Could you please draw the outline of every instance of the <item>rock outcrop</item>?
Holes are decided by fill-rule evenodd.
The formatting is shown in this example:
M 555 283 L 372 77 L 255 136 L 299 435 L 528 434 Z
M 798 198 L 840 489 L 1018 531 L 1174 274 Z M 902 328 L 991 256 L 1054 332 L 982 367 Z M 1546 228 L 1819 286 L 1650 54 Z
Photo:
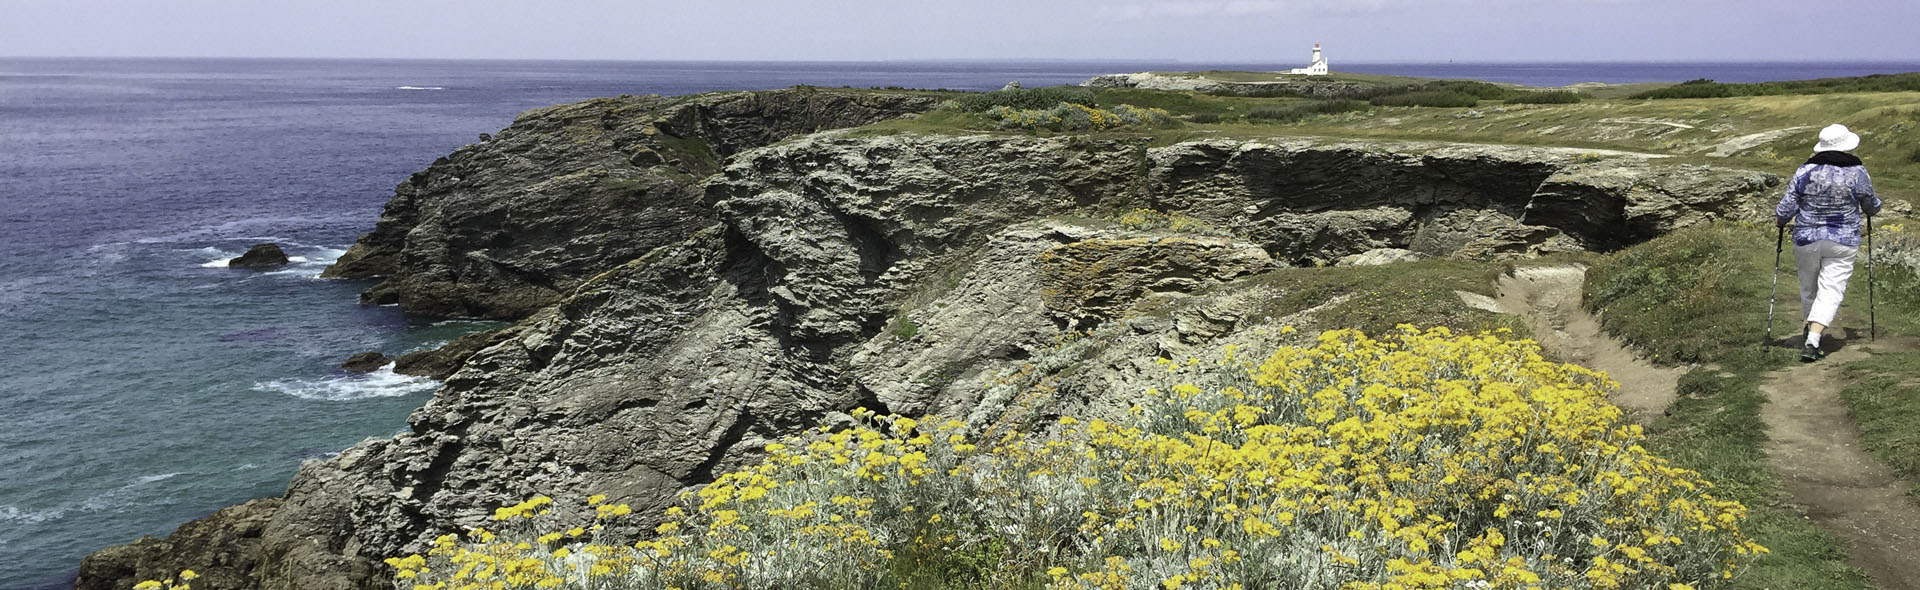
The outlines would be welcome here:
M 715 171 L 718 161 L 743 150 L 818 130 L 861 125 L 927 110 L 937 101 L 922 95 L 794 88 L 780 91 L 715 93 L 678 98 L 647 96 L 599 99 L 528 111 L 502 132 L 456 151 L 401 183 L 374 230 L 356 243 L 322 276 L 343 278 L 374 277 L 383 279 L 362 296 L 367 303 L 396 304 L 407 311 L 426 315 L 518 319 L 552 304 L 585 279 L 712 225 L 716 220 L 699 202 L 698 180 Z
M 347 371 L 363 373 L 376 371 L 394 361 L 382 353 L 373 351 L 352 355 L 341 364 L 341 368 Z
M 290 259 L 278 245 L 274 243 L 253 244 L 245 253 L 227 262 L 227 266 L 231 268 L 265 268 L 289 264 Z
M 1317 264 L 1387 247 L 1433 256 L 1491 257 L 1622 245 L 1639 237 L 1713 219 L 1761 217 L 1761 190 L 1778 179 L 1749 172 L 1672 166 L 1642 156 L 1536 148 L 1283 139 L 1198 141 L 1152 148 L 1145 138 L 816 134 L 783 142 L 709 106 L 677 111 L 664 98 L 585 103 L 531 113 L 484 145 L 469 147 L 404 184 L 378 227 L 336 269 L 336 274 L 389 276 L 369 297 L 433 311 L 524 318 L 511 329 L 476 337 L 441 363 L 456 368 L 401 435 L 364 441 L 334 458 L 305 462 L 278 503 L 218 513 L 165 540 L 146 541 L 96 554 L 82 588 L 190 567 L 229 579 L 195 588 L 344 589 L 385 587 L 379 558 L 421 549 L 432 536 L 485 522 L 492 508 L 536 494 L 606 494 L 655 515 L 680 491 L 754 459 L 761 445 L 854 408 L 961 416 L 980 429 L 1008 428 L 1063 411 L 1112 411 L 1158 371 L 1150 361 L 1259 338 L 1279 292 L 1257 278 L 1284 265 Z M 694 190 L 682 175 L 705 170 L 689 163 L 632 165 L 641 147 L 658 153 L 644 126 L 675 137 L 703 136 L 724 164 Z M 1215 229 L 1206 232 L 1107 221 L 1138 207 L 1183 212 Z M 645 112 L 644 125 L 614 113 L 622 104 Z M 638 188 L 606 188 L 604 178 L 634 179 Z M 804 100 L 738 94 L 727 100 Z M 847 106 L 874 118 L 886 109 Z

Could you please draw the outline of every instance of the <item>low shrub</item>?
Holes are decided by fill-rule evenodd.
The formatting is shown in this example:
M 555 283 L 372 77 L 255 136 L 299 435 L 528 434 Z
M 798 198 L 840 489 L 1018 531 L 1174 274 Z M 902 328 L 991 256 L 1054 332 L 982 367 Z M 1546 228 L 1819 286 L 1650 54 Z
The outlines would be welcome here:
M 937 571 L 944 588 L 1344 588 L 1690 588 L 1731 576 L 1764 550 L 1740 531 L 1746 508 L 1711 495 L 1709 483 L 1646 452 L 1642 432 L 1604 399 L 1613 383 L 1588 369 L 1543 361 L 1532 341 L 1404 329 L 1377 340 L 1353 331 L 1324 332 L 1313 346 L 1282 348 L 1265 357 L 1241 358 L 1232 347 L 1217 361 L 1161 361 L 1170 387 L 1148 393 L 1118 421 L 1059 419 L 1045 435 L 974 433 L 958 420 L 877 416 L 856 409 L 849 429 L 820 428 L 766 447 L 764 461 L 685 494 L 647 540 L 602 539 L 599 526 L 566 528 L 545 496 L 495 511 L 498 528 L 440 537 L 426 554 L 392 558 L 397 586 L 447 588 L 896 588 Z M 594 496 L 586 501 L 600 518 L 618 518 L 627 508 Z
M 1024 110 L 1048 109 L 1062 103 L 1075 104 L 1092 107 L 1096 104 L 1093 92 L 1086 88 L 1066 86 L 1025 89 L 1006 89 L 966 95 L 954 100 L 955 106 L 963 111 L 976 113 L 985 112 L 998 108 L 1008 108 Z
M 1215 113 L 1196 113 L 1186 117 L 1187 121 L 1192 123 L 1207 124 L 1216 123 L 1221 120 L 1220 115 Z
M 1505 100 L 1506 104 L 1573 104 L 1581 102 L 1584 97 L 1580 93 L 1568 91 L 1546 91 L 1542 92 L 1529 92 L 1516 95 Z
M 1095 108 L 1075 103 L 1059 103 L 1048 109 L 1019 109 L 1011 107 L 995 107 L 984 114 L 1002 129 L 1015 130 L 1087 131 L 1107 130 L 1125 127 L 1159 125 L 1173 122 L 1172 118 L 1165 110 L 1144 108 L 1124 104 L 1115 106 L 1108 110 Z
M 1477 96 L 1466 92 L 1447 90 L 1422 90 L 1414 92 L 1377 97 L 1370 100 L 1371 104 L 1379 106 L 1461 107 L 1475 107 L 1481 99 Z
M 1262 107 L 1251 110 L 1246 117 L 1251 119 L 1285 122 L 1299 121 L 1315 115 L 1332 114 L 1367 110 L 1374 106 L 1364 101 L 1342 99 L 1340 100 L 1319 100 L 1280 107 Z
M 1903 92 L 1920 91 L 1920 72 L 1895 74 L 1876 74 L 1868 76 L 1754 83 L 1722 83 L 1707 79 L 1696 79 L 1674 86 L 1639 93 L 1629 97 L 1643 99 L 1713 98 L 1740 96 L 1801 95 L 1854 92 Z
M 1526 92 L 1508 87 L 1481 81 L 1463 80 L 1445 80 L 1427 83 L 1419 90 L 1433 92 L 1451 92 L 1471 95 L 1479 99 L 1490 100 L 1500 100 L 1510 98 Z
M 1700 78 L 1669 87 L 1640 92 L 1629 97 L 1636 99 L 1714 98 L 1730 97 L 1734 95 L 1733 89 L 1730 85 L 1717 82 L 1710 79 Z

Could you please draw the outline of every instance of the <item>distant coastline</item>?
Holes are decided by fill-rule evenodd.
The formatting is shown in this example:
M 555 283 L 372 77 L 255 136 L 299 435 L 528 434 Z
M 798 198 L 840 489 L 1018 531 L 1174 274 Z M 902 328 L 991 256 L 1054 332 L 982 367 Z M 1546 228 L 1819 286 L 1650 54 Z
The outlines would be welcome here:
M 1074 84 L 1100 74 L 1146 71 L 1280 71 L 1301 65 L 1294 57 L 1277 55 L 1270 61 L 1068 60 L 737 61 L 491 60 L 487 59 L 299 58 L 182 57 L 178 58 L 56 57 L 0 57 L 0 76 L 32 75 L 47 70 L 98 68 L 135 63 L 182 71 L 228 71 L 222 64 L 243 64 L 252 69 L 277 63 L 336 67 L 345 64 L 365 64 L 377 70 L 444 68 L 450 73 L 492 69 L 515 70 L 528 65 L 565 64 L 568 70 L 594 70 L 611 79 L 622 76 L 649 77 L 666 70 L 698 75 L 765 80 L 753 89 L 767 89 L 834 80 L 875 86 L 921 84 L 950 73 L 953 83 L 941 87 L 956 90 L 989 90 L 1001 84 L 979 82 L 978 73 L 999 72 L 1015 77 L 1026 86 Z M 1336 60 L 1335 72 L 1433 78 L 1468 79 L 1536 86 L 1563 86 L 1582 83 L 1680 82 L 1704 77 L 1725 82 L 1759 82 L 1920 72 L 1920 60 L 1895 61 L 1683 62 L 1373 62 Z M 687 91 L 727 89 L 705 86 Z

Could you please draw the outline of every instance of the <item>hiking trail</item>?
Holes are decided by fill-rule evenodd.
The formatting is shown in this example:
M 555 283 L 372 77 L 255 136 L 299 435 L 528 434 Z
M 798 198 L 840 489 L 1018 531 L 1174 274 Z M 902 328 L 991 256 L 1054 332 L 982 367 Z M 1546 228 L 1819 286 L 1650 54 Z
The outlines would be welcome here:
M 1621 385 L 1608 399 L 1622 408 L 1638 423 L 1645 425 L 1662 416 L 1676 397 L 1677 382 L 1685 369 L 1657 366 L 1635 354 L 1622 343 L 1605 332 L 1597 319 L 1582 306 L 1583 291 L 1586 269 L 1581 266 L 1521 267 L 1499 281 L 1496 311 L 1518 315 L 1524 319 L 1543 348 L 1564 361 L 1605 372 Z
M 1827 347 L 1839 349 L 1822 360 L 1770 373 L 1760 387 L 1769 399 L 1760 412 L 1771 439 L 1764 450 L 1794 502 L 1803 506 L 1809 518 L 1848 543 L 1848 563 L 1867 572 L 1881 590 L 1920 590 L 1920 508 L 1906 492 L 1914 486 L 1864 450 L 1860 429 L 1838 393 L 1845 382 L 1840 373 L 1842 365 L 1871 356 L 1871 350 L 1913 349 L 1913 342 L 1882 340 L 1877 346 L 1855 341 L 1849 333 L 1846 340 L 1830 339 Z M 1797 356 L 1794 349 L 1773 351 Z

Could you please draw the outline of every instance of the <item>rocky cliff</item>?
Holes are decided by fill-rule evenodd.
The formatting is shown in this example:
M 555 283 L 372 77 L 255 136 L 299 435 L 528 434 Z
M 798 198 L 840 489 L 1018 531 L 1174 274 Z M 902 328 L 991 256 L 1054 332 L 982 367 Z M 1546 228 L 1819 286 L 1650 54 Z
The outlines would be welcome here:
M 489 142 L 466 148 L 403 184 L 379 225 L 334 271 L 335 276 L 388 276 L 368 297 L 434 312 L 525 318 L 468 358 L 398 437 L 363 441 L 335 458 L 304 463 L 282 499 L 219 512 L 175 534 L 101 552 L 85 563 L 78 587 L 106 589 L 189 566 L 207 575 L 205 588 L 342 589 L 385 587 L 382 557 L 420 549 L 435 535 L 483 523 L 493 507 L 535 494 L 605 493 L 654 515 L 680 491 L 749 460 L 764 443 L 859 407 L 910 414 L 941 412 L 983 430 L 1011 428 L 1066 411 L 1105 411 L 1124 406 L 1156 358 L 1181 358 L 1214 347 L 1278 337 L 1267 328 L 1308 321 L 1334 307 L 1271 278 L 1288 266 L 1313 265 L 1380 248 L 1403 248 L 1431 256 L 1481 259 L 1624 245 L 1677 227 L 1722 218 L 1760 218 L 1771 175 L 1669 164 L 1652 157 L 1545 148 L 1273 138 L 1194 141 L 1154 148 L 1146 137 L 817 133 L 779 142 L 784 133 L 736 130 L 707 100 L 765 114 L 771 102 L 808 120 L 776 129 L 801 129 L 882 117 L 924 104 L 918 97 L 792 95 L 597 101 L 535 111 Z M 705 137 L 715 163 L 663 153 L 665 137 Z M 1139 208 L 1182 213 L 1140 222 L 1120 215 Z M 631 122 L 613 114 L 622 106 L 651 113 Z M 660 163 L 634 164 L 641 148 L 662 154 Z M 827 103 L 854 111 L 843 116 L 813 111 Z M 637 179 L 616 189 L 605 178 Z
M 797 134 L 865 124 L 927 110 L 937 101 L 922 95 L 804 89 L 719 93 L 677 98 L 623 96 L 537 109 L 523 114 L 507 129 L 454 152 L 401 183 L 374 230 L 356 243 L 324 276 L 384 279 L 362 296 L 367 303 L 396 304 L 407 311 L 429 315 L 519 319 L 555 302 L 587 278 L 715 223 L 712 213 L 699 204 L 698 180 L 714 172 L 720 159 Z

